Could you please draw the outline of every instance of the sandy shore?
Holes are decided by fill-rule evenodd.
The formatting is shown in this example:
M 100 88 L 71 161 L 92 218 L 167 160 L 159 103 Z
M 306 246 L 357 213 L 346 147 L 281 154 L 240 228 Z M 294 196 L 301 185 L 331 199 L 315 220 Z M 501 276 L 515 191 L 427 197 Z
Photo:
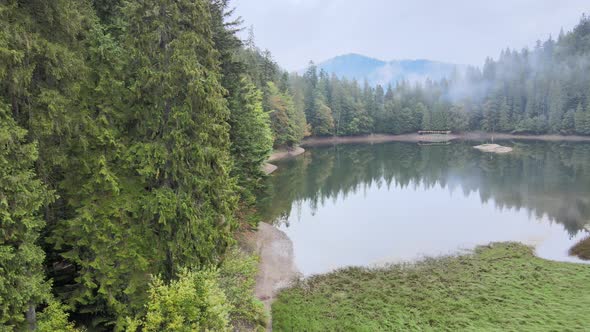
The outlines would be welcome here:
M 304 153 L 305 151 L 303 148 L 298 146 L 293 148 L 287 149 L 276 150 L 271 154 L 266 163 L 262 165 L 262 169 L 264 173 L 268 175 L 274 172 L 278 168 L 276 165 L 269 163 L 271 162 L 284 159 L 295 157 Z
M 285 159 L 297 156 L 305 152 L 306 151 L 302 148 L 300 146 L 288 149 L 282 149 L 273 151 L 273 152 L 268 159 L 269 162 Z
M 392 135 L 384 135 L 380 134 L 361 136 L 327 137 L 312 137 L 304 139 L 301 144 L 303 146 L 314 146 L 340 144 L 353 143 L 366 143 L 399 142 L 443 142 L 457 140 L 508 140 L 512 139 L 517 140 L 557 141 L 590 141 L 590 136 L 583 136 L 543 135 L 519 135 L 495 133 L 475 132 L 444 135 L 424 135 L 414 134 Z
M 278 168 L 276 165 L 268 163 L 266 163 L 262 165 L 262 169 L 265 174 L 268 175 L 272 173 Z
M 261 222 L 258 226 L 258 230 L 254 232 L 250 231 L 242 235 L 240 242 L 251 252 L 257 255 L 260 260 L 259 265 L 259 269 L 256 281 L 255 295 L 264 303 L 265 308 L 269 314 L 270 320 L 267 330 L 271 332 L 272 326 L 271 305 L 279 291 L 283 288 L 290 286 L 293 281 L 301 277 L 294 263 L 293 244 L 286 234 L 274 226 Z

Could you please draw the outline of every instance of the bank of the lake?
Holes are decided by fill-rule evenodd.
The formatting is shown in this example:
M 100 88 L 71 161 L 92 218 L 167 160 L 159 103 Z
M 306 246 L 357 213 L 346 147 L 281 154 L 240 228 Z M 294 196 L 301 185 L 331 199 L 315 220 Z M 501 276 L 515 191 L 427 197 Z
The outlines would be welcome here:
M 446 135 L 442 134 L 428 135 L 421 135 L 416 133 L 396 135 L 379 134 L 375 134 L 359 136 L 340 136 L 318 137 L 308 137 L 301 142 L 301 146 L 315 146 L 352 143 L 373 143 L 396 142 L 441 142 L 457 140 L 471 140 L 475 141 L 492 140 L 522 140 L 578 142 L 590 142 L 590 136 L 566 135 L 528 135 L 500 133 L 476 132 L 467 132 L 465 133 L 454 133 Z
M 290 158 L 298 156 L 304 153 L 306 151 L 302 147 L 296 146 L 297 147 L 278 149 L 274 150 L 269 157 L 266 162 L 262 165 L 262 169 L 265 174 L 269 175 L 279 168 L 271 162 L 273 162 Z
M 590 237 L 587 237 L 572 247 L 569 251 L 570 255 L 579 257 L 581 259 L 586 260 L 590 260 Z
M 280 293 L 272 308 L 274 331 L 357 331 L 458 330 L 563 331 L 580 331 L 589 328 L 588 309 L 590 305 L 590 265 L 549 261 L 536 257 L 530 247 L 514 243 L 497 243 L 487 246 L 478 247 L 473 254 L 429 259 L 409 265 L 395 265 L 382 269 L 350 268 L 305 279 L 295 286 Z

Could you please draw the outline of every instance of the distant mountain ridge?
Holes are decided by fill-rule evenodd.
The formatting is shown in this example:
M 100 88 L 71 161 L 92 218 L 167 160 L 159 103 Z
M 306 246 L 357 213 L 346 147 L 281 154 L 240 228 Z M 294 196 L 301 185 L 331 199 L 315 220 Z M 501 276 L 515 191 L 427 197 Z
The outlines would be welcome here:
M 412 82 L 423 81 L 429 78 L 433 80 L 437 80 L 450 77 L 455 68 L 461 68 L 465 66 L 423 59 L 409 60 L 402 60 L 384 61 L 358 54 L 347 54 L 335 57 L 317 64 L 318 69 L 322 69 L 330 74 L 334 73 L 339 77 L 362 81 L 365 79 L 373 86 L 380 84 L 384 86 L 388 84 L 394 84 L 402 79 Z

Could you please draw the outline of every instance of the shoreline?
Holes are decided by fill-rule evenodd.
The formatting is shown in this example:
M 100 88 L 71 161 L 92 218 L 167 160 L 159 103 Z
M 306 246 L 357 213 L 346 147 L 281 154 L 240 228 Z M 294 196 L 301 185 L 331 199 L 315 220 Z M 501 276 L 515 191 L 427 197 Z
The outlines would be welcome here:
M 296 266 L 294 260 L 293 244 L 288 236 L 274 225 L 261 221 L 256 230 L 249 230 L 242 233 L 239 241 L 244 249 L 250 253 L 258 256 L 258 271 L 254 290 L 254 296 L 260 300 L 263 304 L 268 316 L 267 331 L 272 331 L 272 305 L 280 291 L 293 285 L 294 281 L 300 279 L 301 275 Z
M 462 141 L 497 140 L 512 140 L 549 141 L 560 142 L 558 141 L 579 142 L 590 142 L 590 136 L 568 135 L 528 135 L 497 133 L 473 132 L 444 135 L 420 135 L 416 133 L 395 135 L 379 134 L 375 134 L 360 136 L 341 136 L 319 137 L 310 137 L 303 140 L 300 145 L 304 147 L 309 146 L 314 146 L 359 143 L 369 143 L 400 142 L 410 142 L 414 143 L 423 142 L 429 142 L 433 143 L 440 142 L 448 142 L 456 140 Z
M 475 330 L 486 330 L 494 328 L 507 329 L 541 330 L 550 322 L 554 328 L 565 326 L 575 331 L 584 326 L 588 298 L 583 295 L 590 279 L 590 270 L 587 265 L 546 260 L 538 257 L 530 246 L 514 242 L 493 242 L 475 248 L 472 253 L 465 255 L 453 255 L 427 259 L 413 264 L 394 264 L 385 268 L 372 269 L 351 267 L 308 278 L 283 291 L 273 306 L 275 328 L 282 330 L 355 330 L 365 326 L 372 326 L 374 330 L 405 330 L 411 327 L 459 330 L 466 328 L 466 321 Z M 556 304 L 560 310 L 571 314 L 561 322 L 543 321 L 555 308 Z M 501 320 L 491 320 L 481 312 L 493 312 L 495 317 L 508 317 Z M 398 313 L 411 312 L 417 310 L 425 315 L 409 315 L 400 317 Z M 523 275 L 530 281 L 523 283 Z M 462 299 L 459 306 L 456 298 Z M 540 297 L 548 300 L 538 301 Z
M 299 146 L 297 146 L 292 148 L 282 149 L 273 150 L 273 151 L 267 160 L 262 166 L 263 172 L 267 175 L 269 175 L 278 169 L 277 165 L 272 164 L 272 162 L 281 160 L 295 157 L 300 155 L 304 153 L 305 149 Z

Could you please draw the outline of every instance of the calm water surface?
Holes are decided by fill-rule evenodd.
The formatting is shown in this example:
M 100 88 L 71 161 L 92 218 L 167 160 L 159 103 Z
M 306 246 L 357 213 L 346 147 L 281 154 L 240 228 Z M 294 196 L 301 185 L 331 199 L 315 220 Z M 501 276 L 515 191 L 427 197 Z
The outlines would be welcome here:
M 423 146 L 413 143 L 394 143 L 347 145 L 309 148 L 303 156 L 279 163 L 279 171 L 269 178 L 269 192 L 260 205 L 265 219 L 273 222 L 292 239 L 296 266 L 306 276 L 348 266 L 371 266 L 454 253 L 494 241 L 518 241 L 535 246 L 539 256 L 553 260 L 580 261 L 567 255 L 568 248 L 588 234 L 586 228 L 590 222 L 590 143 L 520 142 L 510 141 L 501 143 L 515 148 L 514 153 L 503 155 L 487 154 L 473 149 L 474 142 L 461 142 L 439 146 Z

